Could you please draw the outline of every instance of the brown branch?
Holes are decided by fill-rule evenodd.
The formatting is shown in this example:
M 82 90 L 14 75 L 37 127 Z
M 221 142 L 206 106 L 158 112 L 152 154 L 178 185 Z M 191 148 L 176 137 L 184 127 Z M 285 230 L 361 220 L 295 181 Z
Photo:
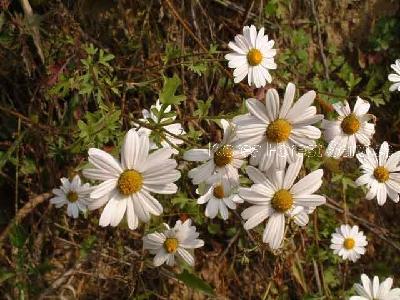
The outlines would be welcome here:
M 327 62 L 327 59 L 323 50 L 324 48 L 324 46 L 322 40 L 321 30 L 320 25 L 315 7 L 315 5 L 314 0 L 310 0 L 310 1 L 312 12 L 313 15 L 315 20 L 317 31 L 318 40 L 320 52 L 324 68 L 325 76 L 325 78 L 329 80 L 329 70 Z
M 40 34 L 38 26 L 32 23 L 31 25 L 33 42 L 37 50 L 39 56 L 43 64 L 45 62 L 44 55 L 41 46 Z M 28 0 L 21 0 L 21 5 L 23 9 L 25 16 L 31 23 L 32 21 L 33 15 L 33 11 L 31 6 Z
M 43 193 L 32 198 L 21 208 L 18 211 L 14 218 L 7 226 L 0 235 L 0 245 L 4 241 L 7 236 L 8 236 L 9 232 L 14 225 L 15 224 L 19 223 L 28 215 L 33 211 L 35 207 L 49 199 L 53 194 L 51 193 Z
M 165 0 L 165 1 L 170 9 L 175 18 L 181 23 L 184 28 L 189 34 L 193 38 L 203 51 L 208 52 L 208 49 L 204 46 L 200 40 L 194 33 L 186 22 L 180 15 L 170 0 Z

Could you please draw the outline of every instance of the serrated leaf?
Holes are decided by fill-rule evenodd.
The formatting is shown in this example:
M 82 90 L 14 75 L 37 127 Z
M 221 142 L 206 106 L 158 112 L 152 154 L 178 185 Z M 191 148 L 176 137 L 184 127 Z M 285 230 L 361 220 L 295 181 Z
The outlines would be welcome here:
M 164 76 L 164 83 L 163 88 L 159 96 L 161 103 L 170 105 L 173 104 L 178 104 L 184 100 L 185 100 L 185 96 L 183 95 L 176 95 L 177 90 L 180 85 L 181 85 L 181 80 L 176 74 L 171 78 Z
M 207 68 L 207 66 L 205 64 L 201 63 L 198 64 L 192 65 L 187 66 L 189 67 L 187 68 L 192 71 L 198 75 L 200 76 L 204 73 L 206 72 Z
M 176 278 L 184 283 L 189 287 L 193 289 L 204 293 L 208 295 L 213 296 L 215 295 L 213 288 L 206 282 L 200 278 L 193 274 L 188 272 L 189 271 L 185 270 L 181 273 L 176 275 Z

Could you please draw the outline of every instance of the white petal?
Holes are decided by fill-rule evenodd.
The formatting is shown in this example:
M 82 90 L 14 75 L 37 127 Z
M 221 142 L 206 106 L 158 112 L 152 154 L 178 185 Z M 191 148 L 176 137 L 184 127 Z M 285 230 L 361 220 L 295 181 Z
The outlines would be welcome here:
M 315 207 L 326 203 L 326 200 L 324 196 L 317 195 L 313 194 L 314 195 L 306 195 L 296 196 L 296 195 L 293 197 L 294 201 L 295 204 L 300 206 L 307 207 Z
M 279 97 L 278 92 L 274 89 L 272 88 L 267 91 L 265 103 L 266 111 L 268 117 L 271 122 L 277 119 L 278 119 L 279 113 L 280 104 L 279 103 Z
M 134 129 L 130 129 L 125 136 L 123 146 L 122 144 L 121 153 L 121 158 L 122 168 L 126 170 L 127 169 L 134 169 L 134 164 L 135 158 L 139 152 L 140 143 L 139 142 L 139 136 L 136 130 Z
M 281 247 L 282 241 L 284 237 L 285 219 L 284 215 L 279 213 L 275 213 L 270 216 L 264 231 L 263 234 L 263 242 L 268 243 L 272 250 L 273 249 L 277 249 Z
M 158 249 L 162 247 L 164 242 L 165 242 L 166 237 L 165 236 L 163 233 L 153 232 L 155 233 L 147 234 L 143 239 L 143 248 L 145 249 L 149 249 L 153 250 Z
M 204 161 L 209 160 L 211 156 L 210 151 L 209 149 L 192 149 L 187 151 L 186 151 L 183 158 L 188 161 Z
M 379 164 L 380 166 L 384 166 L 385 165 L 388 158 L 389 152 L 389 146 L 387 142 L 386 141 L 381 144 L 379 152 Z
M 92 164 L 96 167 L 103 170 L 104 171 L 113 174 L 118 174 L 122 173 L 122 169 L 118 161 L 108 153 L 102 150 L 95 148 L 90 148 L 88 152 L 89 156 L 89 162 Z
M 296 88 L 294 84 L 292 83 L 288 83 L 286 87 L 283 103 L 279 114 L 279 118 L 285 118 L 289 110 L 292 105 L 294 99 Z
M 184 261 L 191 266 L 194 266 L 194 257 L 186 250 L 180 247 L 178 247 L 177 252 Z
M 205 216 L 210 218 L 211 219 L 215 218 L 217 216 L 219 208 L 219 201 L 221 200 L 217 200 L 213 198 L 212 199 L 211 198 L 207 204 L 205 212 Z
M 129 229 L 134 230 L 138 227 L 139 222 L 137 216 L 136 216 L 133 203 L 134 199 L 132 197 L 128 197 L 130 198 L 127 201 L 127 212 L 126 216 Z
M 150 215 L 147 209 L 147 208 L 144 207 L 144 202 L 143 198 L 144 196 L 140 193 L 134 193 L 136 194 L 132 194 L 131 196 L 133 200 L 134 210 L 139 220 L 145 223 L 147 223 L 150 219 Z
M 246 169 L 246 172 L 250 179 L 251 180 L 255 183 L 264 184 L 267 180 L 267 179 L 263 173 L 258 169 L 252 166 L 248 166 Z
M 302 166 L 303 160 L 303 155 L 299 155 L 298 158 L 295 163 L 290 164 L 286 171 L 285 176 L 283 182 L 283 188 L 288 189 L 290 189 L 292 186 L 296 178 L 297 177 Z
M 167 183 L 169 184 L 146 184 L 143 188 L 144 190 L 155 193 L 160 194 L 174 194 L 176 193 L 178 188 L 176 184 L 172 183 Z
M 110 173 L 102 170 L 103 169 L 92 168 L 90 169 L 84 169 L 82 172 L 85 177 L 89 179 L 95 180 L 99 180 L 103 181 L 111 179 L 116 179 L 119 177 L 118 174 L 114 173 Z
M 169 255 L 163 247 L 162 246 L 155 256 L 153 260 L 153 265 L 157 267 L 162 265 L 163 264 L 164 264 L 167 259 Z
M 115 211 L 114 210 L 113 215 L 110 222 L 110 225 L 114 227 L 118 225 L 121 221 L 125 214 L 125 213 L 127 206 L 127 202 L 130 201 L 130 198 L 126 197 L 116 196 L 109 201 L 116 201 L 116 203 L 114 207 Z
M 308 214 L 303 212 L 298 214 L 293 217 L 296 224 L 300 226 L 306 226 L 308 224 L 309 220 Z
M 158 200 L 154 198 L 151 194 L 143 190 L 139 192 L 141 197 L 143 206 L 146 210 L 152 214 L 157 216 L 161 214 L 163 211 L 163 207 L 159 202 Z
M 270 122 L 270 120 L 267 116 L 265 107 L 264 106 L 260 101 L 256 99 L 251 98 L 246 100 L 246 106 L 250 113 L 258 119 L 263 122 L 268 123 Z
M 390 156 L 387 161 L 385 165 L 384 165 L 388 170 L 389 172 L 393 172 L 398 169 L 400 161 L 400 151 L 398 151 L 390 155 Z
M 224 202 L 225 201 L 220 200 L 219 203 L 219 210 L 221 217 L 223 220 L 227 220 L 229 216 L 228 210 Z
M 287 119 L 291 119 L 295 118 L 298 114 L 302 114 L 304 111 L 306 109 L 312 104 L 316 96 L 316 95 L 315 91 L 310 91 L 300 97 L 289 111 L 287 115 Z
M 382 206 L 383 205 L 385 204 L 387 196 L 386 185 L 382 183 L 380 184 L 378 184 L 377 197 L 378 204 Z
M 157 150 L 150 154 L 147 158 L 147 160 L 143 167 L 137 170 L 140 172 L 146 172 L 150 173 L 160 168 L 160 164 L 162 164 L 168 160 L 168 159 L 172 154 L 172 153 L 171 149 L 167 148 L 162 148 Z
M 359 97 L 357 97 L 357 100 L 355 105 L 353 109 L 354 115 L 355 113 L 358 117 L 359 116 L 366 114 L 369 111 L 370 105 L 367 101 L 364 100 Z
M 303 178 L 295 184 L 293 186 L 290 190 L 294 195 L 300 195 L 311 194 L 318 190 L 322 183 L 323 169 L 319 169 L 312 172 Z
M 110 225 L 113 221 L 114 224 L 114 220 L 119 218 L 119 216 L 121 220 L 125 211 L 126 210 L 119 209 L 121 208 L 119 205 L 121 201 L 120 200 L 118 196 L 117 198 L 117 193 L 107 204 L 103 210 L 99 221 L 99 225 L 103 227 Z M 111 226 L 115 226 L 117 225 L 113 225 Z
M 117 187 L 117 179 L 109 179 L 94 187 L 93 186 L 93 190 L 90 195 L 90 198 L 96 199 L 101 198 L 107 195 L 113 190 Z
M 254 228 L 262 222 L 272 214 L 274 210 L 269 206 L 261 206 L 255 205 L 257 206 L 252 206 L 246 209 L 242 212 L 242 217 L 247 220 L 245 224 L 244 223 L 244 228 L 247 230 Z

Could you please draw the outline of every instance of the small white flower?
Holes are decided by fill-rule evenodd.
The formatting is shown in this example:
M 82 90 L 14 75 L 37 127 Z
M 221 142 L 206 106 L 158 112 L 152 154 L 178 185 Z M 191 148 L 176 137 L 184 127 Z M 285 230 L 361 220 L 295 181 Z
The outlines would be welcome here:
M 243 203 L 243 199 L 241 199 L 237 193 L 237 190 L 235 186 L 232 186 L 226 177 L 218 176 L 213 176 L 207 183 L 207 187 L 205 193 L 202 194 L 197 201 L 198 204 L 203 204 L 207 203 L 205 211 L 205 216 L 211 219 L 215 218 L 218 214 L 218 211 L 223 220 L 227 220 L 229 216 L 228 212 L 228 208 L 233 210 L 236 209 L 236 203 Z
M 177 154 L 180 152 L 170 145 L 180 145 L 184 143 L 184 141 L 167 133 L 171 133 L 177 136 L 187 134 L 180 123 L 174 123 L 172 124 L 164 125 L 162 126 L 165 131 L 165 138 L 161 138 L 160 143 L 163 148 L 170 148 L 173 152 L 173 154 Z M 176 119 L 176 115 L 168 116 L 171 114 L 171 105 L 169 105 L 165 108 L 164 113 L 168 115 L 167 117 L 159 118 L 158 113 L 161 111 L 162 105 L 158 99 L 155 105 L 152 105 L 149 111 L 145 109 L 142 109 L 143 119 L 138 120 L 145 123 L 153 123 L 157 124 L 170 123 Z M 138 129 L 139 134 L 144 133 L 150 136 L 150 150 L 159 149 L 156 142 L 152 141 L 151 133 L 152 133 L 151 129 L 142 127 Z M 135 126 L 141 126 L 136 124 L 135 124 Z
M 264 28 L 262 28 L 257 32 L 256 28 L 253 24 L 252 26 L 245 26 L 243 29 L 243 34 L 239 34 L 235 36 L 235 42 L 231 41 L 227 46 L 234 51 L 224 56 L 229 62 L 228 64 L 229 68 L 235 69 L 233 74 L 235 83 L 242 81 L 247 75 L 248 79 L 248 83 L 251 87 L 252 83 L 258 88 L 266 85 L 266 82 L 271 82 L 272 78 L 268 70 L 271 69 L 276 69 L 276 64 L 274 61 L 274 57 L 276 54 L 276 49 L 273 49 L 274 44 L 274 40 L 268 40 L 268 36 L 264 34 Z
M 71 182 L 66 178 L 60 178 L 62 185 L 58 188 L 51 191 L 56 196 L 49 200 L 53 204 L 58 208 L 62 207 L 65 204 L 67 204 L 67 215 L 76 219 L 79 215 L 79 211 L 86 212 L 87 208 L 87 201 L 89 200 L 89 196 L 91 192 L 91 188 L 89 183 L 84 184 L 82 185 L 79 175 L 75 175 Z
M 244 162 L 243 159 L 251 153 L 251 149 L 246 149 L 239 145 L 235 141 L 235 128 L 233 124 L 228 122 L 225 120 L 220 120 L 224 131 L 223 135 L 223 139 L 221 143 L 210 149 L 192 149 L 185 152 L 184 159 L 188 161 L 193 161 L 204 162 L 202 165 L 189 171 L 188 175 L 192 180 L 193 184 L 199 184 L 207 180 L 217 172 L 219 174 L 228 178 L 232 185 L 238 184 L 239 178 L 238 171 L 237 169 L 241 167 Z
M 303 226 L 308 223 L 308 214 L 312 212 L 316 207 L 325 203 L 326 201 L 324 196 L 314 194 L 320 187 L 322 183 L 323 170 L 319 169 L 309 174 L 294 184 L 294 182 L 301 168 L 303 161 L 303 157 L 300 153 L 295 163 L 289 164 L 287 170 L 273 170 L 265 175 L 259 170 L 251 166 L 247 167 L 247 173 L 249 177 L 254 183 L 250 188 L 239 188 L 239 196 L 249 203 L 254 204 L 242 212 L 242 217 L 247 220 L 243 227 L 247 230 L 253 228 L 268 218 L 267 224 L 263 234 L 263 242 L 268 243 L 272 249 L 276 249 L 280 248 L 284 237 L 285 227 L 285 216 L 293 218 L 296 224 Z
M 126 135 L 121 151 L 121 162 L 117 161 L 114 157 L 104 151 L 94 148 L 89 149 L 89 161 L 94 167 L 83 171 L 84 176 L 90 179 L 104 181 L 93 189 L 90 195 L 91 201 L 88 205 L 88 208 L 93 210 L 106 205 L 101 215 L 99 223 L 102 226 L 116 226 L 120 223 L 126 212 L 127 222 L 130 229 L 137 229 L 139 221 L 146 222 L 150 221 L 150 215 L 161 215 L 163 208 L 159 201 L 152 196 L 151 193 L 164 194 L 175 194 L 177 190 L 177 186 L 173 183 L 180 178 L 180 173 L 176 168 L 177 164 L 176 160 L 169 158 L 172 154 L 171 149 L 161 148 L 149 154 L 149 137 L 145 134 L 139 135 L 134 129 L 130 129 Z
M 249 145 L 256 148 L 250 160 L 250 164 L 257 166 L 260 170 L 265 171 L 269 169 L 273 164 L 277 169 L 282 169 L 286 166 L 286 162 L 292 163 L 296 161 L 297 155 L 297 147 L 305 149 L 313 149 L 316 145 L 316 141 L 321 135 L 321 130 L 311 125 L 323 119 L 323 115 L 316 114 L 316 107 L 312 105 L 316 95 L 315 91 L 310 91 L 303 95 L 293 104 L 295 93 L 295 85 L 290 82 L 287 86 L 282 105 L 280 105 L 279 95 L 275 89 L 270 89 L 267 91 L 265 104 L 256 99 L 246 99 L 246 105 L 250 114 L 238 116 L 233 121 L 237 126 L 238 143 Z
M 395 83 L 390 86 L 389 91 L 400 91 L 400 59 L 395 60 L 395 64 L 392 64 L 391 67 L 395 72 L 388 75 L 388 80 Z
M 381 283 L 379 283 L 379 278 L 375 275 L 372 282 L 366 274 L 362 274 L 361 279 L 362 285 L 358 283 L 354 285 L 356 291 L 359 296 L 354 296 L 350 297 L 350 300 L 400 300 L 400 288 L 396 288 L 392 289 L 393 282 L 393 278 L 387 278 Z
M 375 125 L 372 123 L 367 123 L 372 119 L 372 115 L 368 114 L 370 104 L 359 97 L 358 97 L 352 113 L 348 102 L 344 100 L 344 103 L 336 103 L 332 105 L 339 116 L 336 121 L 323 120 L 321 128 L 325 129 L 324 134 L 325 139 L 329 144 L 325 153 L 327 157 L 339 158 L 344 154 L 349 157 L 353 157 L 356 150 L 356 143 L 358 142 L 365 146 L 369 146 L 371 138 L 375 131 Z
M 175 265 L 175 255 L 177 255 L 185 261 L 189 265 L 193 266 L 195 262 L 194 259 L 193 254 L 185 249 L 192 249 L 202 247 L 204 244 L 204 240 L 198 239 L 199 235 L 195 226 L 191 226 L 191 220 L 187 219 L 184 223 L 178 220 L 172 229 L 166 224 L 164 223 L 166 230 L 162 233 L 155 232 L 147 235 L 143 238 L 143 245 L 144 249 L 148 249 L 150 253 L 155 254 L 153 261 L 154 266 L 159 266 L 165 263 L 170 266 Z
M 358 226 L 341 225 L 340 227 L 336 228 L 336 232 L 332 234 L 331 243 L 330 248 L 333 250 L 334 254 L 341 256 L 345 260 L 349 260 L 355 263 L 365 252 L 365 248 L 368 243 L 365 236 L 361 230 L 360 232 Z
M 375 152 L 375 151 L 370 148 L 366 148 L 366 153 L 358 153 L 356 156 L 360 163 L 363 175 L 358 178 L 355 183 L 359 186 L 363 185 L 367 185 L 368 192 L 366 196 L 366 199 L 370 200 L 376 197 L 379 205 L 384 205 L 388 195 L 395 203 L 399 202 L 400 184 L 400 161 L 400 151 L 397 152 L 389 156 L 389 146 L 387 142 L 383 142 L 379 151 L 379 160 Z

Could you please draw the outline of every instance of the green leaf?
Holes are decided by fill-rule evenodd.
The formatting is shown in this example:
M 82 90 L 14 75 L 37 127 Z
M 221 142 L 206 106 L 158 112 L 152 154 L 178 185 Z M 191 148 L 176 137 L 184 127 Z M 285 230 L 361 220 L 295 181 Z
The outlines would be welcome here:
M 210 98 L 205 101 L 201 100 L 198 100 L 197 104 L 198 108 L 194 113 L 194 115 L 198 116 L 201 118 L 205 117 L 207 116 L 212 103 L 213 98 Z
M 1 156 L 0 161 L 0 171 L 8 161 L 11 160 L 12 156 L 12 155 L 22 141 L 25 135 L 25 132 L 24 132 L 20 134 L 19 134 L 17 138 L 14 142 L 9 148 L 6 153 Z
M 196 64 L 193 64 L 188 66 L 188 69 L 192 71 L 198 75 L 200 76 L 204 73 L 206 72 L 207 68 L 206 64 L 200 63 Z
M 5 18 L 4 13 L 3 11 L 0 15 L 0 32 L 5 22 Z
M 15 273 L 11 272 L 4 268 L 1 268 L 0 271 L 0 284 L 15 276 Z
M 28 237 L 26 230 L 20 225 L 16 224 L 11 228 L 9 238 L 12 245 L 17 248 L 22 248 L 25 244 L 26 241 Z
M 209 52 L 210 54 L 214 54 L 217 53 L 218 45 L 216 44 L 211 43 L 209 48 Z
M 176 278 L 184 283 L 189 287 L 193 289 L 204 293 L 211 296 L 215 296 L 215 294 L 212 287 L 206 282 L 200 278 L 193 274 L 188 272 L 189 271 L 185 270 L 181 273 L 176 275 Z
M 97 239 L 96 236 L 91 235 L 91 236 L 88 237 L 82 242 L 80 250 L 80 258 L 84 259 L 85 258 L 86 258 L 88 254 L 89 254 L 95 243 Z
M 208 224 L 208 230 L 210 234 L 215 235 L 221 233 L 221 227 L 220 225 L 215 223 L 210 223 L 212 224 Z
M 163 88 L 159 96 L 161 103 L 170 105 L 171 104 L 178 104 L 184 100 L 185 100 L 185 96 L 183 95 L 175 95 L 179 86 L 181 85 L 181 81 L 179 77 L 175 74 L 172 78 L 166 77 L 164 75 L 164 83 Z

